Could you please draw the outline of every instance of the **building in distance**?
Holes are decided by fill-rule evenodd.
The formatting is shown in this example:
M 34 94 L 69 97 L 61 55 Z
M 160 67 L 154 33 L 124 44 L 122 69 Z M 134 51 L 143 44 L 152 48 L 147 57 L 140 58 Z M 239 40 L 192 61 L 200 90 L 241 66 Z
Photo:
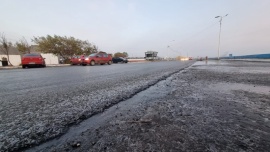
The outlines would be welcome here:
M 156 60 L 159 58 L 157 56 L 158 52 L 152 51 L 148 51 L 146 52 L 145 53 L 145 59 L 148 60 Z

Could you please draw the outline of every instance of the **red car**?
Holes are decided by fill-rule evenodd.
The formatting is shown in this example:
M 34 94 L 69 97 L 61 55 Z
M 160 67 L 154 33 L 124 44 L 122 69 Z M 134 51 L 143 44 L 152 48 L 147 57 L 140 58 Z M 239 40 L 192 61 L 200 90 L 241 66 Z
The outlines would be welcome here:
M 96 64 L 100 64 L 102 65 L 108 63 L 106 64 L 111 65 L 112 61 L 112 57 L 111 54 L 108 54 L 104 52 L 97 52 L 99 53 L 95 53 L 88 56 L 81 60 L 81 63 L 83 66 L 88 65 L 94 66 Z
M 36 53 L 28 53 L 30 54 L 25 54 L 22 58 L 21 62 L 22 66 L 22 68 L 31 67 L 46 67 L 45 58 L 43 58 L 40 54 Z
M 70 61 L 71 66 L 72 65 L 76 65 L 81 64 L 81 60 L 85 58 L 87 56 L 83 55 L 80 55 L 82 56 L 73 56 Z

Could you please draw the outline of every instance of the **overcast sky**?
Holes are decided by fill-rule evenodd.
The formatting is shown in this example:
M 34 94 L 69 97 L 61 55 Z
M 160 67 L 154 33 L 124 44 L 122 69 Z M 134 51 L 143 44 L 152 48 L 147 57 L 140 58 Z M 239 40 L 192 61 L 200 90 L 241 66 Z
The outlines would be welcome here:
M 214 17 L 230 14 L 222 19 L 221 44 L 220 52 L 221 56 L 231 54 L 236 55 L 255 54 L 270 53 L 270 0 L 75 0 L 0 0 L 0 32 L 5 34 L 9 41 L 15 42 L 24 36 L 30 42 L 33 36 L 44 36 L 48 35 L 72 36 L 79 39 L 87 40 L 91 43 L 96 44 L 101 50 L 109 53 L 122 52 L 128 52 L 129 56 L 144 56 L 144 52 L 150 50 L 159 52 L 158 55 L 162 57 L 168 56 L 172 57 L 180 55 L 187 55 L 195 57 L 200 56 L 206 56 L 213 57 L 217 56 L 218 48 L 219 24 L 219 19 Z

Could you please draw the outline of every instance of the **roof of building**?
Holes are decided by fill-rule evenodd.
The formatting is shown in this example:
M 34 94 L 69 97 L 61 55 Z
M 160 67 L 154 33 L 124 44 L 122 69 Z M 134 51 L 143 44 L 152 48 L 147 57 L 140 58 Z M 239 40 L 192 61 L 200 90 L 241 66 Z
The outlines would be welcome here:
M 145 54 L 158 54 L 158 52 L 154 51 L 149 51 L 145 52 Z

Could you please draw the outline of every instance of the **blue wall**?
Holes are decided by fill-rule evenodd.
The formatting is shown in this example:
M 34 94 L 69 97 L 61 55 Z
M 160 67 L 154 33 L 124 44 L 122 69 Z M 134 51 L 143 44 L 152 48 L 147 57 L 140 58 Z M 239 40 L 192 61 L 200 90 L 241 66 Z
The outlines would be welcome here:
M 225 57 L 221 57 L 221 59 L 270 59 L 270 54 L 254 54 L 256 55 L 252 55 L 238 56 L 233 56 Z

